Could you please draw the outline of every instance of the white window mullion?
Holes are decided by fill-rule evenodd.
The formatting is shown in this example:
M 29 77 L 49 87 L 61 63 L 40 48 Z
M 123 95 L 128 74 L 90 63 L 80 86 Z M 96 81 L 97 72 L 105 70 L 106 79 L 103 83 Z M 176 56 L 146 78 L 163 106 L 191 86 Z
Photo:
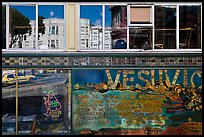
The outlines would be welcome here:
M 202 4 L 200 5 L 201 7 L 201 51 L 202 49 Z
M 6 49 L 9 49 L 9 29 L 10 31 L 9 21 L 10 17 L 9 12 L 9 6 L 10 5 L 6 4 Z
M 80 14 L 80 4 L 78 4 L 77 8 L 78 6 L 78 16 L 77 14 L 78 20 L 78 26 L 79 24 L 78 31 L 78 48 L 76 49 L 81 50 L 81 34 L 80 36 L 81 32 L 81 27 Z M 86 41 L 85 39 L 85 43 L 86 45 Z M 85 33 L 86 33 L 86 32 L 85 31 Z M 86 46 L 85 45 L 85 47 L 86 47 Z
M 177 4 L 176 13 L 176 49 L 179 50 L 179 40 L 180 42 L 179 35 L 179 4 Z
M 105 47 L 105 6 L 103 3 L 102 8 L 102 48 L 104 51 Z M 100 35 L 100 34 L 99 33 L 99 35 Z
M 152 22 L 152 49 L 154 50 L 155 36 L 155 23 L 154 25 L 155 21 L 154 13 L 155 9 L 154 11 L 154 5 L 152 5 L 152 10 L 151 8 L 152 12 L 152 20 L 151 18 Z
M 126 22 L 127 28 L 127 50 L 129 50 L 129 28 L 130 22 L 129 24 L 130 18 L 130 5 L 127 5 L 127 12 L 126 10 L 127 14 L 127 24 Z
M 35 31 L 36 35 L 36 40 L 35 45 L 36 43 L 35 49 L 38 49 L 38 4 L 36 4 L 36 27 L 35 25 L 36 29 L 35 28 L 36 32 Z
M 67 16 L 66 12 L 67 14 L 66 9 L 66 4 L 62 4 L 64 5 L 64 22 L 63 26 L 64 28 L 63 32 L 64 36 L 63 34 L 63 40 L 62 44 L 64 45 L 63 48 L 64 46 L 64 51 L 68 50 L 67 49 L 66 42 L 66 29 L 67 31 L 66 26 L 66 20 L 67 22 L 66 18 Z M 58 36 L 59 34 L 60 30 L 59 32 L 60 28 L 59 26 L 58 29 Z M 58 40 L 59 48 L 61 47 L 61 46 L 59 41 Z

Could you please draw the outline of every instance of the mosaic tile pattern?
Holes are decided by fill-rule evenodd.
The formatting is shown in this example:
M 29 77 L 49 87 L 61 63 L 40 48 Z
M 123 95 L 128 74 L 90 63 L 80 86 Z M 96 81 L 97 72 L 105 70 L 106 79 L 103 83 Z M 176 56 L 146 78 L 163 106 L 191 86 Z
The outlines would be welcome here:
M 193 56 L 185 57 L 113 57 L 107 56 L 109 57 L 2 57 L 2 67 L 12 68 L 13 67 L 38 67 L 40 66 L 49 67 L 53 66 L 58 67 L 85 67 L 89 66 L 91 67 L 104 66 L 102 67 L 110 66 L 108 67 L 115 66 L 126 67 L 130 66 L 135 67 L 147 67 L 145 66 L 152 67 L 164 67 L 173 66 L 177 67 L 188 66 L 194 66 L 201 67 L 202 65 L 202 57 L 191 57 Z

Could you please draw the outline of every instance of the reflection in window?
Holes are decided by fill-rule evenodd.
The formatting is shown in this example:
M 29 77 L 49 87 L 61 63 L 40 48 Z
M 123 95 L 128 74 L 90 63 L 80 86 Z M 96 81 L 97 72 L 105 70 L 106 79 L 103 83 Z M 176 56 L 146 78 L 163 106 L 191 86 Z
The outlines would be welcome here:
M 130 9 L 130 22 L 131 24 L 142 23 L 149 23 L 153 22 L 150 20 L 152 19 L 151 14 L 151 7 L 139 7 L 131 6 Z
M 34 47 L 34 45 L 30 44 L 28 47 L 25 43 L 26 40 L 30 41 L 34 41 L 36 40 L 34 36 L 35 34 L 34 27 L 35 29 L 36 23 L 36 17 L 35 12 L 36 14 L 36 10 L 35 6 L 29 5 L 27 6 L 10 6 L 9 11 L 10 15 L 9 26 L 10 24 L 9 33 L 9 48 L 20 48 L 33 49 Z
M 112 48 L 115 49 L 127 49 L 127 6 L 109 6 L 109 10 L 111 11 L 112 24 L 111 22 L 112 28 L 111 36 L 112 40 Z
M 155 47 L 153 48 L 158 49 L 176 49 L 176 6 L 171 6 L 167 5 L 163 6 L 157 5 L 159 6 L 155 6 Z
M 18 134 L 47 134 L 51 133 L 58 134 L 67 134 L 70 129 L 70 121 L 67 120 L 69 111 L 68 102 L 67 87 L 69 83 L 68 76 L 70 72 L 66 69 L 20 69 L 18 75 L 19 76 L 18 83 L 18 117 Z M 17 82 L 13 80 L 15 72 L 15 70 L 2 70 L 2 83 L 11 83 L 9 84 L 5 84 L 2 88 L 2 134 L 5 135 L 16 134 L 16 88 L 15 83 Z
M 43 19 L 43 25 L 40 26 L 43 26 L 44 30 L 41 31 L 40 36 L 40 40 L 42 41 L 42 45 L 41 45 L 37 48 L 42 49 L 64 49 L 65 46 L 64 41 L 64 6 L 62 5 L 39 5 L 38 7 L 38 11 L 39 17 L 42 17 Z M 57 48 L 54 46 L 53 45 L 51 41 L 51 46 L 50 48 L 48 41 L 50 40 L 50 41 L 53 40 L 55 41 L 58 40 L 59 47 Z M 40 25 L 40 22 L 39 23 Z
M 16 100 L 15 93 L 16 95 L 15 89 L 16 89 L 14 85 L 12 84 L 15 84 L 14 77 L 15 70 L 6 70 L 2 69 L 2 103 L 2 107 L 1 111 L 2 115 L 2 135 L 12 135 L 16 134 Z
M 195 6 L 190 5 L 188 6 L 179 6 L 179 48 L 185 48 L 196 49 L 201 48 L 201 6 Z
M 2 5 L 2 49 L 6 49 L 6 6 L 4 5 Z
M 80 8 L 80 30 L 81 30 L 80 34 L 81 42 L 84 41 L 86 42 L 84 43 L 80 43 L 80 49 L 90 49 L 88 50 L 95 49 L 101 49 L 103 48 L 102 39 L 103 41 L 102 34 L 102 6 L 93 5 L 89 6 L 81 5 Z
M 104 49 L 111 49 L 112 47 L 112 37 L 111 36 L 112 30 L 111 26 L 112 24 L 111 20 L 112 21 L 111 17 L 112 15 L 110 10 L 110 6 L 105 6 L 105 33 L 104 38 L 105 36 L 104 40 L 105 38 L 104 45 Z
M 151 48 L 152 46 L 152 28 L 146 27 L 133 27 L 135 28 L 130 28 L 129 31 L 129 48 L 132 49 L 141 49 L 147 47 Z

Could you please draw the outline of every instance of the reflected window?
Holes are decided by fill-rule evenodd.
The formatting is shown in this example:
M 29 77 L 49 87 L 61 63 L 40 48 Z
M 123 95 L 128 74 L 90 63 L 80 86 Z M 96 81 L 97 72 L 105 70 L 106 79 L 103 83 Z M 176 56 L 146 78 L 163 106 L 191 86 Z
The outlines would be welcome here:
M 112 6 L 107 6 L 106 4 L 105 9 L 105 34 L 104 38 L 105 36 L 104 40 L 105 38 L 104 45 L 104 49 L 106 50 L 107 49 L 111 49 L 112 47 L 112 42 L 113 44 L 112 40 L 112 36 L 111 35 L 112 31 L 111 24 L 112 26 L 112 21 L 111 16 L 112 16 L 110 8 Z
M 32 49 L 36 48 L 31 43 L 28 47 L 25 42 L 27 40 L 32 41 L 36 41 L 36 38 L 34 37 L 35 33 L 34 29 L 36 25 L 36 9 L 35 5 L 27 5 L 25 6 L 10 6 L 9 9 L 10 16 L 9 25 L 10 25 L 9 32 L 9 48 L 15 48 L 19 49 L 20 48 Z
M 156 5 L 155 8 L 155 45 L 154 43 L 155 47 L 153 48 L 158 49 L 176 49 L 176 6 L 169 5 L 165 5 L 159 6 L 161 5 Z
M 39 49 L 63 49 L 65 48 L 64 37 L 64 6 L 62 5 L 39 5 L 38 8 L 38 13 L 40 18 L 41 16 L 42 20 L 43 21 L 39 20 L 39 24 L 41 24 L 40 39 L 42 42 L 41 46 L 40 44 L 38 48 Z M 54 40 L 54 41 L 58 40 L 58 47 L 55 47 L 55 44 L 50 40 Z M 49 45 L 48 41 L 51 41 L 51 48 Z
M 8 70 L 2 69 L 2 103 L 1 107 L 2 121 L 2 135 L 15 135 L 16 133 L 16 97 L 15 86 L 12 84 L 15 84 L 14 75 L 10 73 L 15 73 L 15 70 Z
M 2 5 L 2 49 L 6 49 L 6 6 L 4 5 Z
M 129 31 L 129 48 L 132 49 L 141 49 L 145 48 L 152 49 L 152 27 L 133 27 L 135 28 L 130 28 Z
M 201 6 L 190 5 L 188 6 L 179 6 L 179 48 L 184 49 L 200 49 L 201 47 Z
M 148 7 L 144 6 L 146 7 L 140 6 L 141 7 L 135 6 L 131 6 L 130 9 L 130 24 L 135 24 L 140 23 L 144 24 L 145 23 L 151 23 L 152 17 L 151 7 Z
M 109 9 L 111 13 L 111 20 L 112 18 L 111 26 L 111 33 L 112 45 L 112 49 L 127 49 L 127 6 L 122 6 L 116 5 L 118 6 L 113 5 L 115 6 L 111 5 L 113 6 L 109 6 Z M 110 30 L 107 29 L 107 31 L 110 31 Z
M 103 41 L 102 34 L 102 6 L 100 5 L 81 5 L 80 8 L 80 38 L 82 43 L 80 43 L 80 49 L 85 49 L 89 50 L 94 49 L 103 49 L 103 44 L 102 39 Z M 85 41 L 85 43 L 82 42 Z M 85 32 L 87 33 L 84 33 Z M 96 45 L 98 46 L 95 46 Z

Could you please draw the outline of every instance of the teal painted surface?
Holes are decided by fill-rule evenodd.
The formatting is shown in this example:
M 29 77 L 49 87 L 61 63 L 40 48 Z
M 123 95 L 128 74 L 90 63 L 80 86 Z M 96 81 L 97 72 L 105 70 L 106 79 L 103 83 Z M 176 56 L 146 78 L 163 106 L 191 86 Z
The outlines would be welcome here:
M 73 134 L 97 134 L 114 133 L 114 131 L 128 130 L 140 134 L 145 134 L 143 130 L 147 127 L 159 130 L 158 134 L 163 132 L 167 132 L 171 127 L 178 128 L 190 122 L 197 122 L 201 125 L 202 119 L 202 69 L 186 69 L 186 74 L 183 69 L 178 68 L 176 69 L 168 69 L 166 74 L 163 69 L 90 69 L 86 70 L 82 69 L 78 69 L 72 70 L 72 86 L 73 84 L 72 93 L 72 124 Z M 165 85 L 166 78 L 169 78 L 169 84 Z M 159 83 L 152 82 L 153 75 L 155 80 Z M 159 70 L 161 70 L 163 74 L 159 75 Z M 184 131 L 179 130 L 178 132 L 182 134 Z M 162 76 L 162 80 L 160 82 L 160 76 Z M 149 81 L 151 86 L 147 86 Z M 127 83 L 123 81 L 127 79 Z M 186 130 L 193 133 L 188 129 Z M 175 78 L 177 74 L 179 76 Z M 185 75 L 187 78 L 185 81 Z M 121 84 L 121 87 L 117 84 Z M 117 76 L 119 77 L 117 81 Z

